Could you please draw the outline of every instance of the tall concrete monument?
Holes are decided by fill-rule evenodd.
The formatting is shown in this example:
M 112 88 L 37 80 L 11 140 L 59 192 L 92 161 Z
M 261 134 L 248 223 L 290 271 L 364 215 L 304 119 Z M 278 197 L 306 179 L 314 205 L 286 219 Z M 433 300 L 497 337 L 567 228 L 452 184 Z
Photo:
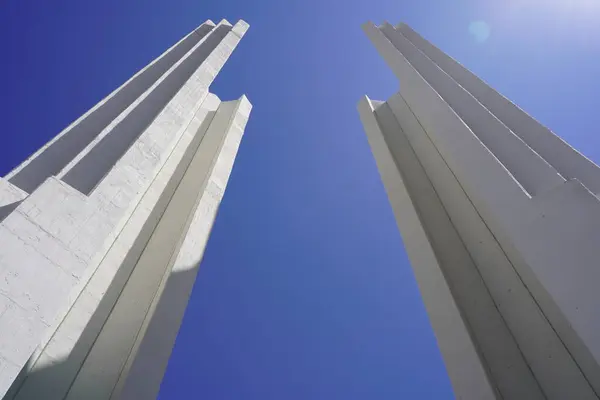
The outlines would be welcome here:
M 217 24 L 207 20 L 72 124 L 4 178 L 0 178 L 0 398 L 59 400 L 155 399 L 217 211 L 252 107 L 246 97 L 223 103 L 208 88 L 248 28 L 244 20 L 232 25 L 224 20 Z
M 470 400 L 489 399 L 597 399 L 600 392 L 600 205 L 600 168 L 406 25 L 365 24 L 363 29 L 399 80 L 401 90 L 385 102 L 361 99 L 358 108 L 378 167 L 457 398 Z

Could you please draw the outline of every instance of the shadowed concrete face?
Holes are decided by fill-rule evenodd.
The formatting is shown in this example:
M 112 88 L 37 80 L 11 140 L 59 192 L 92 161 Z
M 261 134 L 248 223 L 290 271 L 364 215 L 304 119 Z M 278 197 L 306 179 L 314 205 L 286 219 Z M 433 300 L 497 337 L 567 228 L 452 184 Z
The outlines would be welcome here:
M 164 370 L 174 344 L 193 285 L 197 276 L 200 260 L 196 263 L 169 275 L 155 310 L 154 317 L 150 320 L 147 337 L 156 337 L 152 344 L 153 348 L 149 355 L 153 360 L 163 366 L 162 373 L 156 365 L 148 364 L 142 365 L 145 381 L 141 387 L 139 382 L 134 386 L 145 395 L 129 394 L 132 389 L 127 387 L 121 396 L 116 396 L 112 398 L 133 399 L 146 399 L 156 398 Z M 68 379 L 64 378 L 76 376 L 80 363 L 79 357 L 89 351 L 90 344 L 97 336 L 99 327 L 103 325 L 106 320 L 106 308 L 111 308 L 107 297 L 94 313 L 71 351 L 61 357 L 43 362 L 39 362 L 16 381 L 4 398 L 9 399 L 53 399 L 63 398 L 72 384 L 74 378 Z M 94 393 L 98 388 L 98 382 L 89 381 L 80 389 L 89 394 Z M 147 356 L 142 348 L 140 354 Z M 30 385 L 26 382 L 35 382 L 35 385 Z
M 187 148 L 175 171 L 171 172 L 169 182 L 134 242 L 128 246 L 128 252 L 106 289 L 101 289 L 102 277 L 112 265 L 106 262 L 101 263 L 96 273 L 89 281 L 88 287 L 102 290 L 103 296 L 96 300 L 87 288 L 81 293 L 48 344 L 12 388 L 14 399 L 36 399 L 43 393 L 45 399 L 100 399 L 119 398 L 123 390 L 131 395 L 123 394 L 123 398 L 153 398 L 157 394 L 195 277 L 196 268 L 190 269 L 189 263 L 197 264 L 201 258 L 239 145 L 249 109 L 249 102 L 244 98 L 237 101 L 221 103 L 217 100 L 205 106 L 216 111 L 209 111 Z M 173 278 L 180 273 L 188 274 L 187 278 L 173 288 Z M 118 236 L 114 245 L 124 244 L 124 239 Z M 42 376 L 35 371 L 46 370 L 47 365 L 53 365 Z M 188 270 L 195 273 L 189 277 Z
M 203 62 L 215 49 L 230 30 L 232 26 L 220 25 L 207 37 L 202 39 L 189 55 L 166 76 L 152 88 L 148 95 L 144 98 L 86 154 L 64 174 L 62 180 L 82 193 L 89 194 L 98 183 L 110 170 L 116 162 L 162 110 L 178 91 L 181 86 L 187 81 Z

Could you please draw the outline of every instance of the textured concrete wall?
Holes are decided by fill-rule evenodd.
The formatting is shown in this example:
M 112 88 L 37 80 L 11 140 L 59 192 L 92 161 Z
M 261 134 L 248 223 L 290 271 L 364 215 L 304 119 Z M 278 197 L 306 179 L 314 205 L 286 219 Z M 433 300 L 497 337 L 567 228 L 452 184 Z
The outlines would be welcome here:
M 179 61 L 166 73 L 162 76 L 142 95 L 117 118 L 111 122 L 85 150 L 62 170 L 58 175 L 62 180 L 81 192 L 89 194 L 122 156 L 136 139 L 146 130 L 170 129 L 183 125 L 189 120 L 187 115 L 195 106 L 194 98 L 201 92 L 205 92 L 212 78 L 202 76 L 202 71 L 206 75 L 209 70 L 198 70 L 198 65 L 202 64 L 220 44 L 231 29 L 229 24 L 221 23 L 204 37 Z M 156 157 L 157 149 L 149 145 L 144 156 Z M 190 79 L 195 72 L 196 76 Z
M 473 133 L 499 160 L 528 193 L 532 195 L 554 187 L 565 180 L 543 159 L 528 146 L 489 111 L 484 107 L 468 92 L 452 79 L 448 77 L 446 73 L 433 63 L 418 49 L 390 24 L 384 24 L 380 30 L 394 47 L 403 55 L 408 62 L 446 102 L 470 129 Z
M 20 201 L 21 201 L 27 197 L 27 193 L 15 186 L 4 178 L 0 178 L 0 222 L 17 207 Z
M 184 313 L 195 279 L 197 269 L 204 252 L 213 222 L 216 216 L 220 202 L 224 194 L 228 179 L 242 138 L 244 127 L 249 116 L 251 106 L 247 99 L 243 98 L 235 104 L 235 115 L 227 129 L 225 137 L 217 156 L 208 179 L 204 181 L 204 189 L 195 206 L 195 212 L 190 216 L 186 233 L 177 252 L 173 253 L 170 268 L 164 276 L 160 291 L 160 296 L 156 296 L 147 320 L 146 331 L 142 338 L 136 343 L 138 347 L 136 357 L 129 358 L 128 373 L 120 383 L 121 399 L 133 399 L 156 398 Z M 196 171 L 191 171 L 190 179 L 199 180 Z
M 528 136 L 514 133 L 532 124 L 514 127 L 514 119 L 506 123 L 506 115 L 497 116 L 480 98 L 485 91 L 496 101 L 508 101 L 480 81 L 469 81 L 473 76 L 403 24 L 396 28 L 387 23 L 380 27 L 369 23 L 364 26 L 366 33 L 400 80 L 401 91 L 372 112 L 392 154 L 397 154 L 396 167 L 404 178 L 403 185 L 413 202 L 421 225 L 428 235 L 415 243 L 408 243 L 413 227 L 402 224 L 399 211 L 396 217 L 422 292 L 431 290 L 432 280 L 422 270 L 431 270 L 431 266 L 411 256 L 410 248 L 431 246 L 457 305 L 492 384 L 503 398 L 596 398 L 600 388 L 599 353 L 600 319 L 594 311 L 599 299 L 592 286 L 598 277 L 596 244 L 600 238 L 600 201 L 580 182 L 566 179 L 576 173 L 589 182 L 598 168 L 583 157 L 568 172 L 562 167 L 567 160 L 545 160 L 536 150 L 549 151 Z M 452 337 L 453 333 L 435 322 L 436 314 L 429 313 L 457 395 L 463 398 L 479 398 L 477 384 L 471 388 L 455 376 L 471 366 L 467 351 L 464 359 L 447 352 L 439 338 Z M 572 157 L 578 154 L 546 129 L 541 139 L 545 144 L 556 143 L 555 157 Z M 429 309 L 440 308 L 443 297 L 426 300 Z M 419 162 L 409 166 L 411 154 L 410 148 Z M 373 127 L 364 123 L 368 134 Z M 480 92 L 470 93 L 470 85 Z M 461 260 L 461 248 L 466 252 Z M 419 168 L 425 173 L 418 176 Z
M 31 399 L 39 397 L 42 392 L 48 398 L 63 398 L 76 376 L 99 333 L 115 304 L 157 225 L 164 213 L 197 147 L 202 140 L 203 134 L 220 102 L 216 96 L 209 94 L 202 104 L 195 117 L 147 191 L 136 205 L 125 225 L 71 307 L 49 339 L 42 342 L 30 362 L 29 372 L 23 382 L 19 384 L 18 399 Z
M 424 301 L 433 328 L 442 354 L 447 363 L 449 376 L 458 398 L 467 398 L 491 399 L 495 398 L 496 390 L 493 383 L 489 381 L 487 368 L 480 359 L 476 345 L 471 338 L 470 329 L 463 319 L 461 311 L 445 276 L 434 248 L 429 242 L 428 234 L 420 220 L 419 214 L 409 193 L 403 175 L 397 167 L 396 159 L 393 155 L 375 115 L 373 107 L 368 99 L 364 98 L 359 104 L 359 111 L 367 136 L 396 219 Z M 407 172 L 418 178 L 422 173 L 419 166 L 415 165 L 414 156 L 408 153 L 409 158 L 404 160 L 417 168 Z M 405 139 L 402 133 L 396 130 L 395 134 L 400 140 Z M 429 185 L 422 181 L 425 191 Z M 451 366 L 460 363 L 461 369 Z M 404 147 L 405 152 L 410 152 L 410 147 Z
M 424 39 L 406 24 L 399 24 L 397 30 L 417 47 L 489 110 L 513 132 L 526 142 L 531 148 L 541 156 L 563 176 L 567 179 L 577 178 L 594 193 L 600 193 L 600 171 L 598 166 L 583 156 L 559 137 L 545 127 L 457 62 Z
M 204 134 L 219 103 L 218 97 L 208 94 L 209 86 L 249 26 L 243 20 L 233 26 L 223 19 L 215 28 L 210 21 L 191 34 L 199 39 L 185 39 L 166 53 L 170 61 L 161 64 L 165 71 L 93 139 L 56 177 L 50 176 L 9 214 L 0 225 L 0 242 L 8 244 L 0 249 L 0 339 L 0 395 L 4 394 L 19 373 L 19 378 L 12 385 L 9 397 L 26 398 L 63 398 L 70 386 L 75 398 L 82 398 L 78 391 L 91 382 L 99 385 L 98 398 L 109 398 L 120 376 L 120 369 L 130 353 L 120 354 L 126 358 L 115 364 L 116 371 L 107 371 L 113 364 L 102 365 L 102 353 L 91 346 L 107 338 L 116 340 L 121 338 L 111 333 L 109 321 L 119 319 L 110 313 L 124 308 L 115 305 L 127 303 L 123 294 L 136 280 L 131 280 L 141 257 L 146 252 L 158 225 L 162 219 L 197 148 L 203 148 Z M 143 293 L 156 293 L 167 264 L 157 267 L 156 278 L 137 280 Z M 141 109 L 143 115 L 155 114 L 144 127 L 130 125 L 122 132 L 118 130 L 121 124 Z M 127 139 L 113 141 L 110 151 L 101 143 L 115 132 L 127 133 Z M 2 193 L 17 193 L 17 198 L 26 194 L 4 184 Z M 13 173 L 13 177 L 34 163 L 34 156 Z M 96 377 L 94 364 L 100 366 L 105 378 Z M 150 98 L 155 106 L 148 108 L 143 102 Z M 171 60 L 173 50 L 181 59 Z M 146 308 L 154 300 L 152 295 L 146 302 Z M 44 149 L 36 155 L 45 158 Z M 127 83 L 119 90 L 129 90 Z M 75 124 L 63 133 L 77 128 Z M 211 32 L 202 32 L 207 25 Z
M 137 73 L 130 79 L 64 130 L 36 152 L 7 176 L 11 183 L 30 193 L 49 177 L 57 174 L 88 145 L 97 138 L 101 131 L 105 128 L 123 112 L 140 96 L 147 90 L 174 64 L 178 61 L 194 46 L 212 30 L 215 25 L 212 21 L 207 21 L 194 31 L 189 34 L 159 57 Z
M 221 103 L 205 132 L 198 132 L 203 138 L 159 221 L 110 313 L 70 388 L 67 399 L 98 399 L 117 398 L 122 385 L 119 381 L 124 382 L 131 364 L 137 355 L 138 343 L 144 336 L 147 325 L 151 319 L 151 304 L 160 297 L 159 289 L 185 237 L 189 221 L 195 210 L 198 198 L 207 190 L 206 185 L 216 159 L 220 153 L 223 141 L 236 114 L 239 102 Z M 154 363 L 155 349 L 148 349 L 146 356 L 148 362 L 153 366 L 164 371 L 166 364 Z M 142 386 L 152 382 L 148 377 L 137 383 Z M 200 243 L 208 240 L 208 235 L 194 238 Z M 162 376 L 157 376 L 153 385 L 159 387 Z

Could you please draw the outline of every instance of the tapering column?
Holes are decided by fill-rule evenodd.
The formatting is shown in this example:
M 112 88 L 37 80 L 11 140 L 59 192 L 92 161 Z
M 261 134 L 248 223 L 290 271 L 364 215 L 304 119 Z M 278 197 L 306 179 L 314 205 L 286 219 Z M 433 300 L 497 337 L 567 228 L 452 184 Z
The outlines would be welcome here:
M 191 240 L 200 247 L 205 245 L 226 180 L 220 186 L 221 194 L 215 197 L 213 179 L 216 162 L 234 130 L 240 138 L 251 108 L 247 98 L 223 103 L 207 90 L 249 26 L 243 20 L 234 25 L 224 20 L 216 25 L 209 21 L 198 28 L 103 101 L 15 171 L 10 177 L 20 176 L 13 185 L 10 178 L 4 181 L 12 191 L 23 196 L 0 224 L 0 311 L 0 364 L 0 397 L 10 388 L 7 399 L 117 398 L 137 357 L 153 357 L 138 350 L 145 334 L 152 331 L 154 310 L 160 302 L 182 244 Z M 204 208 L 200 218 L 204 230 L 191 230 L 193 218 L 208 195 L 216 200 L 209 213 Z M 164 348 L 148 385 L 153 388 L 159 385 L 166 362 Z M 53 149 L 63 147 L 62 140 L 73 140 L 83 146 L 71 146 L 68 154 L 57 159 Z M 40 167 L 48 163 L 61 167 L 47 170 L 48 176 L 40 185 Z M 229 148 L 227 176 L 238 148 Z M 172 313 L 182 315 L 187 301 L 186 296 Z M 18 183 L 31 189 L 31 193 L 14 191 Z M 162 326 L 172 334 L 179 328 L 176 319 L 173 326 Z M 89 118 L 96 123 L 89 134 Z M 86 134 L 84 140 L 67 139 Z
M 467 399 L 491 397 L 510 399 L 533 398 L 597 398 L 600 390 L 600 319 L 597 312 L 598 296 L 595 283 L 600 279 L 597 244 L 600 239 L 600 201 L 579 179 L 594 185 L 593 174 L 597 167 L 547 130 L 540 136 L 543 146 L 525 134 L 517 134 L 506 114 L 498 115 L 482 101 L 507 101 L 470 74 L 403 24 L 396 28 L 387 23 L 378 27 L 369 22 L 362 28 L 399 79 L 401 90 L 384 103 L 362 100 L 358 109 L 386 189 L 457 397 Z M 576 154 L 581 158 L 568 171 L 562 167 Z M 551 160 L 544 159 L 546 152 L 552 153 Z M 527 116 L 530 124 L 542 126 Z M 457 309 L 453 313 L 449 295 Z
M 576 150 L 517 106 L 464 67 L 422 37 L 407 25 L 402 23 L 397 26 L 397 30 L 410 41 L 484 106 L 559 172 L 566 179 L 577 178 L 594 193 L 600 193 L 600 170 L 597 165 L 582 155 Z
M 365 97 L 360 102 L 358 108 L 363 125 L 393 211 L 402 234 L 403 241 L 414 271 L 424 303 L 437 338 L 438 345 L 446 363 L 451 382 L 458 398 L 494 399 L 497 392 L 494 384 L 489 380 L 487 366 L 481 362 L 476 343 L 471 339 L 470 326 L 462 317 L 463 312 L 444 273 L 434 247 L 428 240 L 429 232 L 421 222 L 419 211 L 409 191 L 408 181 L 412 181 L 414 185 L 421 181 L 423 196 L 428 196 L 431 204 L 427 212 L 436 207 L 438 216 L 445 224 L 445 233 L 452 238 L 456 237 L 448 218 L 443 221 L 443 209 L 436 197 L 432 186 L 427 181 L 423 171 L 407 142 L 406 136 L 401 132 L 392 116 L 387 115 L 386 130 L 375 115 L 375 108 L 385 106 L 385 103 L 372 101 Z M 396 150 L 402 154 L 395 154 L 387 140 L 391 135 L 399 145 Z M 401 171 L 397 165 L 398 161 L 412 168 Z M 464 262 L 465 258 L 459 248 L 457 256 Z M 448 244 L 456 243 L 455 239 Z
M 95 139 L 112 122 L 145 92 L 166 72 L 195 46 L 214 30 L 215 24 L 211 21 L 206 21 L 148 65 L 138 72 L 120 87 L 75 121 L 7 175 L 6 180 L 30 194 L 48 178 L 57 174 Z

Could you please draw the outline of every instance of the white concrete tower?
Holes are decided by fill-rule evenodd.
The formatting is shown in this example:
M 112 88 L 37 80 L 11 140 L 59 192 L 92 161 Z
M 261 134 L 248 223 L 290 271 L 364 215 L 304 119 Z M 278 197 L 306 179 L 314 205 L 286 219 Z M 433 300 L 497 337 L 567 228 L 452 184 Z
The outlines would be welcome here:
M 246 97 L 223 103 L 208 88 L 248 28 L 244 20 L 232 25 L 224 20 L 217 24 L 206 21 L 90 110 L 4 178 L 0 178 L 0 399 L 65 399 L 155 399 L 217 211 L 252 107 Z
M 457 398 L 470 400 L 491 399 L 597 399 L 600 392 L 600 205 L 600 168 L 404 24 L 376 26 L 369 22 L 362 27 L 399 80 L 401 90 L 384 103 L 362 98 L 358 108 L 378 167 Z

